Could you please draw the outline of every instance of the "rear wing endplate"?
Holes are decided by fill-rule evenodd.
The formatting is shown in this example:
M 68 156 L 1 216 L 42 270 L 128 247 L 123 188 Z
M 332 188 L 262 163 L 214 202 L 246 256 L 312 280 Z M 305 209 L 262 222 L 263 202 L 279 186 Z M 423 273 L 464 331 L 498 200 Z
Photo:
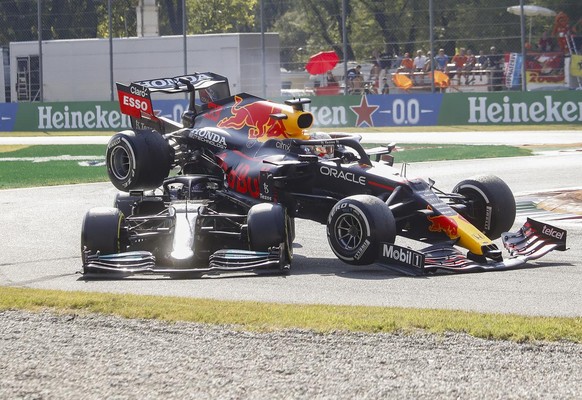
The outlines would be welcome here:
M 131 117 L 132 127 L 140 129 L 147 127 L 154 129 L 163 134 L 175 131 L 184 127 L 181 123 L 156 115 L 152 102 L 150 94 L 154 92 L 169 93 L 193 92 L 200 91 L 200 99 L 205 102 L 217 100 L 231 96 L 227 78 L 213 73 L 198 73 L 170 78 L 162 78 L 133 82 L 129 86 L 121 83 L 116 83 L 121 113 Z M 191 93 L 190 108 L 194 111 L 194 93 Z

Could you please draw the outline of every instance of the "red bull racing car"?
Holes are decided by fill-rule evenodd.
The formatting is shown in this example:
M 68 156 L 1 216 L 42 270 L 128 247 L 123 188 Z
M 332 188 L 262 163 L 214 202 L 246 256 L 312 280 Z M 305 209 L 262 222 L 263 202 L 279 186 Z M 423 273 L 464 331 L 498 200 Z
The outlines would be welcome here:
M 566 250 L 566 231 L 529 219 L 518 232 L 508 233 L 515 220 L 515 200 L 509 187 L 499 178 L 485 175 L 469 178 L 458 183 L 450 193 L 436 189 L 432 181 L 408 177 L 393 166 L 392 145 L 370 149 L 363 148 L 357 135 L 309 133 L 314 117 L 303 108 L 308 99 L 295 99 L 279 104 L 245 93 L 231 95 L 227 78 L 211 73 L 196 73 L 180 77 L 156 79 L 117 85 L 121 111 L 131 117 L 133 129 L 120 132 L 112 136 L 107 147 L 106 159 L 108 174 L 113 185 L 120 190 L 111 208 L 90 209 L 83 220 L 81 241 L 84 273 L 108 272 L 121 274 L 156 273 L 197 276 L 215 272 L 269 269 L 288 271 L 291 265 L 296 218 L 309 219 L 326 225 L 329 245 L 339 260 L 356 265 L 378 263 L 394 269 L 422 274 L 439 270 L 464 272 L 512 268 L 542 256 L 550 250 Z M 189 105 L 179 122 L 155 114 L 151 93 L 190 94 Z M 420 242 L 417 249 L 395 245 L 397 235 Z M 506 259 L 494 241 L 499 237 L 508 251 Z

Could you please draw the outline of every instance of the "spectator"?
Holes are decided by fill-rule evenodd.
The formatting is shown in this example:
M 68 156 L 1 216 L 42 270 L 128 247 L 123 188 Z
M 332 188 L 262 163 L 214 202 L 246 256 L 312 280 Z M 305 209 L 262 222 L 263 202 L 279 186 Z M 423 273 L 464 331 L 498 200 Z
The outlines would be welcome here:
M 495 46 L 491 46 L 490 50 L 490 54 L 486 57 L 485 66 L 485 68 L 489 69 L 493 69 L 497 70 L 502 68 L 502 60 L 503 56 L 499 54 L 497 54 L 497 51 Z
M 553 48 L 552 38 L 548 36 L 547 32 L 545 30 L 538 42 L 538 50 L 541 52 L 551 52 Z
M 392 60 L 392 63 L 390 68 L 394 69 L 398 69 L 401 65 L 402 57 L 396 52 L 394 52 Z
M 328 86 L 339 86 L 339 84 L 333 74 L 332 71 L 328 71 L 326 75 L 327 85 Z
M 426 72 L 430 72 L 433 68 L 435 63 L 434 58 L 431 57 L 431 51 L 428 51 L 427 54 L 427 59 L 425 63 L 423 71 Z
M 493 91 L 498 91 L 502 90 L 502 81 L 503 73 L 502 71 L 503 55 L 497 54 L 496 46 L 491 46 L 490 53 L 487 57 L 485 64 L 485 68 L 491 71 L 491 82 Z
M 467 49 L 466 52 L 467 59 L 464 65 L 463 69 L 466 71 L 470 71 L 475 67 L 477 60 L 471 49 Z
M 403 59 L 401 61 L 399 69 L 398 67 L 398 72 L 403 73 L 411 73 L 413 70 L 414 66 L 414 62 L 412 58 L 410 57 L 410 53 L 406 52 L 404 55 Z
M 445 54 L 445 52 L 443 48 L 439 49 L 438 54 L 434 57 L 435 65 L 435 69 L 446 73 L 448 72 L 448 68 L 449 56 Z
M 359 76 L 361 76 L 361 65 L 358 65 L 354 68 L 352 68 L 347 71 L 347 74 L 348 80 L 352 80 Z
M 348 84 L 348 94 L 361 94 L 363 83 L 363 79 L 361 73 L 361 65 L 358 65 L 354 68 L 347 70 Z
M 467 61 L 466 50 L 465 48 L 460 48 L 458 53 L 453 56 L 452 61 L 455 65 L 455 71 L 459 78 L 459 84 L 461 84 L 461 80 L 463 76 L 464 68 L 466 61 Z
M 416 54 L 418 55 L 414 58 L 413 64 L 414 70 L 414 71 L 419 72 L 425 71 L 424 70 L 427 58 L 424 55 L 422 50 L 417 50 Z
M 460 48 L 458 53 L 453 56 L 452 61 L 455 65 L 456 70 L 459 71 L 463 70 L 464 67 L 467 60 L 466 49 L 464 48 Z
M 379 81 L 381 70 L 380 65 L 378 62 L 374 61 L 372 67 L 370 71 L 369 82 L 370 82 L 372 86 L 372 90 L 376 93 L 378 93 L 379 85 Z
M 465 76 L 465 84 L 467 85 L 471 83 L 474 79 L 474 77 L 471 77 L 470 73 L 475 67 L 477 59 L 470 49 L 466 50 L 467 59 L 463 67 L 463 69 Z
M 379 55 L 379 61 L 380 67 L 381 69 L 385 69 L 387 72 L 391 65 L 391 58 L 388 53 L 384 52 Z
M 424 70 L 427 58 L 424 55 L 422 50 L 417 50 L 416 54 L 417 54 L 413 61 L 413 71 L 416 72 L 424 72 Z M 419 78 L 418 76 L 414 75 L 413 79 L 415 84 L 422 84 L 424 80 L 424 76 L 422 74 Z
M 386 95 L 389 94 L 390 90 L 390 89 L 387 78 L 385 77 L 381 80 L 383 81 L 381 93 Z
M 487 57 L 485 54 L 484 50 L 479 50 L 479 55 L 477 58 L 477 62 L 479 65 L 480 69 L 485 69 L 485 66 L 487 61 Z

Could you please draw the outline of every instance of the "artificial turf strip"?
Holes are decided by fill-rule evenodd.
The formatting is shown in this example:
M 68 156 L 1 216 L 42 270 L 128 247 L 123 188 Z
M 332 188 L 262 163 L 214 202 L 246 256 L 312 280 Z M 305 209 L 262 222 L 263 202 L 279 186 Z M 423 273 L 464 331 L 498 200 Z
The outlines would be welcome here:
M 242 301 L 227 301 L 204 299 L 50 290 L 9 287 L 0 287 L 0 310 L 18 309 L 31 311 L 48 310 L 56 312 L 73 314 L 96 313 L 135 319 L 153 319 L 172 322 L 180 321 L 210 324 L 232 325 L 239 329 L 255 331 L 268 331 L 290 329 L 303 329 L 326 333 L 337 331 L 376 333 L 413 332 L 419 329 L 434 333 L 460 332 L 481 338 L 522 342 L 533 341 L 566 341 L 582 343 L 582 318 L 520 316 L 508 314 L 493 314 L 448 310 L 352 306 L 279 304 Z

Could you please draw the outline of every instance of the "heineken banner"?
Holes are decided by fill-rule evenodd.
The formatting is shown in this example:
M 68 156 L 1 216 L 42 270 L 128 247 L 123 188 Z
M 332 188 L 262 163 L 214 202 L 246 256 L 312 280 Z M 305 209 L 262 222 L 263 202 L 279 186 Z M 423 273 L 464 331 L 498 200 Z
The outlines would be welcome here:
M 582 122 L 582 98 L 579 91 L 555 91 L 550 92 L 530 92 L 488 93 L 457 94 L 444 97 L 439 114 L 438 125 L 518 124 L 558 124 L 563 123 L 568 124 Z
M 582 99 L 578 91 L 542 91 L 536 92 L 505 92 L 487 93 L 370 95 L 364 96 L 314 96 L 305 108 L 314 115 L 314 128 L 333 127 L 337 128 L 348 127 L 432 126 L 437 125 L 469 125 L 552 124 L 568 124 L 582 122 Z M 57 103 L 0 103 L 0 131 L 116 131 L 130 127 L 129 118 L 121 113 L 117 102 L 61 102 Z M 154 100 L 155 113 L 179 121 L 187 105 L 187 100 Z M 285 99 L 272 99 L 279 102 Z

